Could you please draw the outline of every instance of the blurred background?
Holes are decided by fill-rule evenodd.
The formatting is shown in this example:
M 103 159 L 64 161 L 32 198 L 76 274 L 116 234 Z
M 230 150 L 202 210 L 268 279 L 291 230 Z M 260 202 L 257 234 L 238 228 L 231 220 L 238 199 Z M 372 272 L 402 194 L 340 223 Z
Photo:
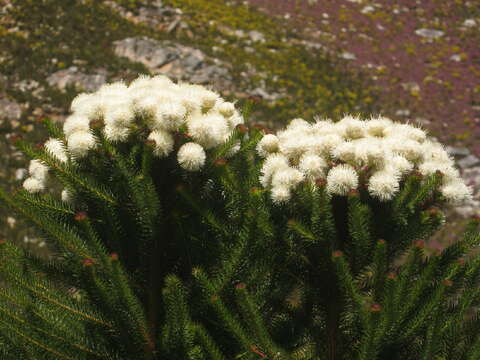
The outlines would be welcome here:
M 28 161 L 12 145 L 9 139 L 16 132 L 36 143 L 46 141 L 46 134 L 39 120 L 47 116 L 61 123 L 68 114 L 70 102 L 77 93 L 97 90 L 104 83 L 123 79 L 128 82 L 141 74 L 164 74 L 175 79 L 209 86 L 230 100 L 238 100 L 239 106 L 249 99 L 254 105 L 251 120 L 275 130 L 297 116 L 312 121 L 314 116 L 337 120 L 347 113 L 363 115 L 381 114 L 395 120 L 415 124 L 427 130 L 431 136 L 448 145 L 448 151 L 455 158 L 464 178 L 474 189 L 474 200 L 449 211 L 447 226 L 428 243 L 433 251 L 454 239 L 465 220 L 480 213 L 480 0 L 247 0 L 0 0 L 0 186 L 13 191 L 20 186 L 27 173 Z M 0 207 L 0 238 L 7 238 L 42 251 L 44 241 L 16 216 Z

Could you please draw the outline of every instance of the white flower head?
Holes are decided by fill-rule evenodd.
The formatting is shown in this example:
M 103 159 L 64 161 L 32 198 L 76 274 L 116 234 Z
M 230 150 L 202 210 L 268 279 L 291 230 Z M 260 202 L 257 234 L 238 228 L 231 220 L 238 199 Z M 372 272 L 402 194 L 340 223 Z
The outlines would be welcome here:
M 271 183 L 271 179 L 274 173 L 282 169 L 289 167 L 288 159 L 283 155 L 274 153 L 268 156 L 265 160 L 262 167 L 261 172 L 262 174 L 260 178 L 261 183 L 264 187 L 268 187 Z
M 294 168 L 290 167 L 286 167 L 281 169 L 280 169 L 273 174 L 272 179 L 272 187 L 285 187 L 292 188 L 299 184 L 304 178 L 304 174 L 298 170 Z
M 276 204 L 279 204 L 287 202 L 291 197 L 291 191 L 289 187 L 285 186 L 276 186 L 271 189 L 271 197 L 272 201 Z
M 198 112 L 202 112 L 202 107 L 205 88 L 200 85 L 180 83 L 179 86 L 178 91 L 181 97 L 181 101 L 189 113 Z
M 392 129 L 388 131 L 391 132 L 393 136 L 400 136 L 422 143 L 426 140 L 426 133 L 422 130 L 411 125 L 407 124 L 396 124 L 390 128 Z
M 382 117 L 377 117 L 379 118 L 372 118 L 371 120 L 367 122 L 366 127 L 367 133 L 371 135 L 371 136 L 380 137 L 384 137 L 386 134 L 387 129 L 391 127 L 393 123 L 390 119 Z
M 178 152 L 177 157 L 179 163 L 182 168 L 188 171 L 198 171 L 204 166 L 206 158 L 206 154 L 204 148 L 200 145 L 192 142 L 188 142 L 181 146 Z
M 449 155 L 445 149 L 442 144 L 435 142 L 429 141 L 425 141 L 422 145 L 422 158 L 424 162 L 430 162 L 447 163 L 453 166 L 454 162 Z
M 326 155 L 330 155 L 334 148 L 338 146 L 343 143 L 342 137 L 340 135 L 336 134 L 329 134 L 318 138 L 318 146 L 323 154 Z
M 44 181 L 38 179 L 33 177 L 28 177 L 23 183 L 23 185 L 24 189 L 30 193 L 37 193 L 42 191 L 46 188 L 45 187 Z
M 229 133 L 229 129 L 225 118 L 218 114 L 207 114 L 205 115 L 197 114 L 188 119 L 188 131 L 192 138 L 198 143 L 202 145 L 206 150 L 220 145 L 225 142 L 225 140 Z
M 235 110 L 235 106 L 233 103 L 229 102 L 222 102 L 218 104 L 217 108 L 219 113 L 225 117 L 228 118 L 234 115 Z
M 334 195 L 340 195 L 342 196 L 347 195 L 350 190 L 357 189 L 359 180 L 358 175 L 354 168 L 350 165 L 346 164 L 341 164 L 334 167 L 328 172 L 327 179 L 327 193 Z
M 325 171 L 328 166 L 325 160 L 321 157 L 317 155 L 313 154 L 305 153 L 300 159 L 299 164 L 299 168 L 302 172 L 308 179 L 313 181 L 317 179 L 325 177 Z
M 389 138 L 384 142 L 391 151 L 406 158 L 408 160 L 413 162 L 417 162 L 421 158 L 422 154 L 422 149 L 421 145 L 417 142 L 413 140 L 406 138 L 395 138 L 391 137 L 393 138 Z
M 67 143 L 68 149 L 74 156 L 81 157 L 85 156 L 89 150 L 95 147 L 96 143 L 95 138 L 91 132 L 85 132 L 76 132 L 70 135 L 67 139 Z
M 128 99 L 128 87 L 122 81 L 118 81 L 118 82 L 107 84 L 102 85 L 95 93 L 95 97 L 100 97 L 107 101 L 109 100 L 114 101 L 119 101 Z
M 383 170 L 374 173 L 369 179 L 368 190 L 371 195 L 383 201 L 391 200 L 396 193 L 398 192 L 399 188 L 399 179 L 396 173 L 392 171 Z
M 267 134 L 262 137 L 262 138 L 258 143 L 256 148 L 257 152 L 260 156 L 264 158 L 269 154 L 275 152 L 279 151 L 279 141 L 278 137 L 272 134 Z
M 70 108 L 73 113 L 82 114 L 83 114 L 90 112 L 89 107 L 92 103 L 94 96 L 93 94 L 85 93 L 79 93 L 72 101 L 71 106 Z
M 78 114 L 74 114 L 70 116 L 66 119 L 66 120 L 63 127 L 63 131 L 66 137 L 68 137 L 75 132 L 87 132 L 90 130 L 89 125 L 90 120 L 86 116 Z
M 373 138 L 364 138 L 366 139 L 361 139 L 355 142 L 355 157 L 357 165 L 366 165 L 379 167 L 383 166 L 390 153 L 388 150 L 384 149 L 381 143 L 377 139 Z
M 61 195 L 61 199 L 63 202 L 70 203 L 73 201 L 73 197 L 70 191 L 66 188 L 62 190 Z
M 47 165 L 43 164 L 40 160 L 34 159 L 30 161 L 29 169 L 29 173 L 31 177 L 38 180 L 42 182 L 47 178 L 49 169 Z
M 54 157 L 61 162 L 65 163 L 69 160 L 67 155 L 65 146 L 63 142 L 58 139 L 51 138 L 45 142 L 44 146 L 47 151 Z
M 175 85 L 172 80 L 167 77 L 168 76 L 161 75 L 157 75 L 148 80 L 148 82 L 149 86 L 157 90 L 169 90 L 175 87 Z
M 399 155 L 392 155 L 387 161 L 394 171 L 396 171 L 401 174 L 401 175 L 406 174 L 412 171 L 414 167 L 414 164 L 403 157 Z
M 333 149 L 331 153 L 334 158 L 345 162 L 352 162 L 355 160 L 356 156 L 356 147 L 354 142 L 344 142 L 339 145 Z
M 186 108 L 179 102 L 170 102 L 166 103 L 162 103 L 157 106 L 155 115 L 154 119 L 154 123 L 153 127 L 157 129 L 161 128 L 173 131 L 177 130 L 185 123 L 185 119 L 187 112 Z
M 235 110 L 234 114 L 226 119 L 229 127 L 231 131 L 232 130 L 235 129 L 236 126 L 244 123 L 244 119 L 242 115 L 236 111 Z
M 163 130 L 155 130 L 149 134 L 147 139 L 155 141 L 154 154 L 159 157 L 165 157 L 169 155 L 173 151 L 174 143 L 174 139 L 172 135 L 168 132 Z
M 152 80 L 150 76 L 146 75 L 140 75 L 137 79 L 133 80 L 128 87 L 130 91 L 133 91 L 143 89 L 150 89 L 152 86 Z
M 129 135 L 130 135 L 130 131 L 129 127 L 106 124 L 103 130 L 106 139 L 113 142 L 123 142 L 127 140 Z
M 337 125 L 340 126 L 343 132 L 343 136 L 348 139 L 356 139 L 361 138 L 365 136 L 366 129 L 365 122 L 357 118 L 350 116 L 345 116 Z
M 287 131 L 292 130 L 308 131 L 311 130 L 312 126 L 310 123 L 305 120 L 300 118 L 296 118 L 296 119 L 291 120 L 289 124 L 287 126 Z
M 212 109 L 220 98 L 219 94 L 215 92 L 204 88 L 203 91 L 199 92 L 200 99 L 202 110 L 203 112 L 207 112 Z
M 312 132 L 318 136 L 321 136 L 329 134 L 334 134 L 339 135 L 339 130 L 336 124 L 335 124 L 330 120 L 319 120 L 312 125 Z
M 440 189 L 443 196 L 449 201 L 456 204 L 460 203 L 463 201 L 471 199 L 472 195 L 472 188 L 468 186 L 460 179 L 455 179 L 443 185 Z
M 124 127 L 130 125 L 134 121 L 135 117 L 135 113 L 131 104 L 125 103 L 119 103 L 118 105 L 112 106 L 106 109 L 105 113 L 105 117 L 104 121 L 106 125 L 115 126 L 122 126 Z
M 418 169 L 421 174 L 425 176 L 429 176 L 434 174 L 438 171 L 442 173 L 446 182 L 461 178 L 458 170 L 446 163 L 438 162 L 425 162 L 419 165 Z

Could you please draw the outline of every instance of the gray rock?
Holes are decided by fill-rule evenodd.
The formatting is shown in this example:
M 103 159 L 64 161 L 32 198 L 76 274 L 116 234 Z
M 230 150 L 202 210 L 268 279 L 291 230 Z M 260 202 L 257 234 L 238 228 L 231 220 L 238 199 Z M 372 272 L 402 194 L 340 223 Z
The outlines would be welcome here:
M 147 38 L 128 38 L 114 42 L 115 49 L 114 50 L 116 55 L 126 57 L 130 60 L 144 64 L 152 74 L 164 74 L 176 80 L 181 80 L 199 84 L 211 84 L 218 90 L 227 89 L 231 84 L 231 78 L 227 65 L 219 60 L 210 58 L 198 49 L 182 45 L 168 41 L 163 41 Z
M 281 98 L 282 97 L 280 94 L 276 93 L 271 93 L 267 92 L 264 88 L 259 87 L 259 88 L 254 89 L 249 93 L 254 96 L 259 96 L 263 99 L 264 99 L 270 102 L 274 102 Z
M 173 45 L 169 42 L 162 42 L 148 38 L 128 38 L 114 42 L 115 49 L 114 49 L 116 56 L 125 57 L 134 62 L 139 62 L 143 64 L 153 72 L 157 71 L 166 64 L 171 62 L 180 56 L 180 51 Z
M 104 70 L 100 70 L 95 74 L 85 74 L 79 71 L 75 65 L 66 69 L 58 71 L 52 74 L 46 79 L 49 85 L 53 87 L 56 87 L 61 90 L 65 90 L 67 86 L 72 86 L 76 88 L 91 92 L 98 90 L 106 81 L 106 73 Z
M 466 204 L 459 206 L 455 207 L 454 210 L 455 212 L 464 218 L 469 218 L 471 217 L 480 215 L 480 201 L 476 200 L 471 200 L 466 203 Z
M 444 32 L 439 30 L 429 29 L 426 28 L 416 29 L 415 34 L 417 34 L 419 36 L 426 38 L 430 40 L 437 39 L 443 36 L 444 34 Z
M 21 116 L 22 111 L 20 105 L 14 101 L 6 98 L 0 98 L 0 119 L 5 119 L 10 121 L 19 120 Z
M 206 57 L 201 50 L 184 47 L 183 48 L 183 56 L 180 60 L 180 62 L 181 66 L 191 71 L 197 70 L 198 68 L 202 66 L 206 58 Z
M 460 148 L 459 147 L 447 146 L 446 149 L 447 153 L 452 156 L 457 157 L 464 157 L 469 155 L 470 154 L 470 150 L 469 149 L 464 147 Z
M 253 30 L 248 33 L 249 38 L 254 42 L 265 42 L 265 35 L 259 31 Z
M 476 165 L 480 164 L 480 159 L 475 156 L 476 155 L 471 154 L 463 158 L 457 162 L 460 167 L 462 169 L 474 167 Z
M 209 66 L 205 67 L 200 71 L 197 72 L 190 77 L 190 82 L 198 84 L 205 84 L 210 83 L 213 79 L 222 77 L 224 78 L 228 78 L 228 70 L 224 68 L 214 65 Z
M 462 177 L 467 185 L 469 185 L 473 187 L 474 191 L 474 197 L 476 193 L 480 195 L 480 166 L 475 166 L 477 167 L 473 167 L 465 169 L 464 169 L 462 173 Z
M 356 55 L 352 53 L 348 52 L 344 52 L 339 56 L 342 58 L 346 60 L 356 60 Z

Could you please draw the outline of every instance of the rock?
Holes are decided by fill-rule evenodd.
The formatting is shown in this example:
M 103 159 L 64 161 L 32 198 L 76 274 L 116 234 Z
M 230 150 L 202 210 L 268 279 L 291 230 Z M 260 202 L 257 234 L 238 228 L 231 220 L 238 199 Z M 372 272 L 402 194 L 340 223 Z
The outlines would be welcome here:
M 212 78 L 224 77 L 228 77 L 228 70 L 214 65 L 203 67 L 202 71 L 197 72 L 190 77 L 190 81 L 193 83 L 200 84 L 205 84 L 210 83 Z
M 163 41 L 142 37 L 144 38 L 128 38 L 114 42 L 115 50 L 115 55 L 127 57 L 130 61 L 139 62 L 146 66 L 152 74 L 156 74 L 160 73 L 168 76 L 176 80 L 180 80 L 187 81 L 198 84 L 213 84 L 217 90 L 225 89 L 231 86 L 231 77 L 227 65 L 218 59 L 210 58 L 198 49 L 178 44 L 167 40 Z
M 439 30 L 429 29 L 426 28 L 416 29 L 415 34 L 417 34 L 419 36 L 426 38 L 430 40 L 437 39 L 443 36 L 444 34 L 444 32 Z
M 114 49 L 116 56 L 125 57 L 134 62 L 140 62 L 152 71 L 155 72 L 164 65 L 171 62 L 180 56 L 179 50 L 169 42 L 162 42 L 148 38 L 128 38 L 114 42 L 115 50 Z
M 472 186 L 474 190 L 474 198 L 476 195 L 480 195 L 480 166 L 479 166 L 468 168 L 462 171 L 462 177 L 467 185 Z
M 14 101 L 6 98 L 1 98 L 0 96 L 0 119 L 3 119 L 11 121 L 17 121 L 20 119 L 22 112 L 20 105 Z
M 348 60 L 354 60 L 356 59 L 356 55 L 352 53 L 348 52 L 344 52 L 339 56 L 342 58 Z
M 395 112 L 396 117 L 397 116 L 409 116 L 410 114 L 410 110 L 408 109 L 400 109 Z
M 466 204 L 459 206 L 455 207 L 454 211 L 458 214 L 464 218 L 469 218 L 475 216 L 479 216 L 480 214 L 480 201 L 476 200 L 471 200 L 466 203 Z
M 206 57 L 201 50 L 184 47 L 182 53 L 183 51 L 184 56 L 180 59 L 180 63 L 182 67 L 186 68 L 191 71 L 197 70 L 197 69 L 201 67 L 204 62 L 206 58 Z
M 471 154 L 463 158 L 457 162 L 460 167 L 460 168 L 464 169 L 466 168 L 470 168 L 476 165 L 480 164 L 480 159 L 474 155 Z
M 282 97 L 280 94 L 276 93 L 271 93 L 267 92 L 264 88 L 259 87 L 254 89 L 249 92 L 251 96 L 259 96 L 263 99 L 268 101 L 269 102 L 274 102 L 281 98 Z
M 463 26 L 468 27 L 475 27 L 477 25 L 477 21 L 476 23 L 475 19 L 467 19 L 463 22 Z
M 249 38 L 254 42 L 265 42 L 265 35 L 259 31 L 253 30 L 248 33 Z
M 66 69 L 58 71 L 52 74 L 46 79 L 49 85 L 53 87 L 56 87 L 61 90 L 65 90 L 67 86 L 72 86 L 78 89 L 81 89 L 88 92 L 93 92 L 97 90 L 106 82 L 106 72 L 103 70 L 99 70 L 97 74 L 85 74 L 79 71 L 75 65 Z
M 364 7 L 363 7 L 361 11 L 362 14 L 366 14 L 371 13 L 375 11 L 375 8 L 373 6 L 369 5 L 368 5 Z
M 447 146 L 446 149 L 447 153 L 452 156 L 457 157 L 464 157 L 469 155 L 470 154 L 470 150 L 469 149 L 464 147 L 460 148 L 459 147 Z
M 460 55 L 456 54 L 455 54 L 451 56 L 450 59 L 451 60 L 456 62 L 460 62 L 462 59 Z

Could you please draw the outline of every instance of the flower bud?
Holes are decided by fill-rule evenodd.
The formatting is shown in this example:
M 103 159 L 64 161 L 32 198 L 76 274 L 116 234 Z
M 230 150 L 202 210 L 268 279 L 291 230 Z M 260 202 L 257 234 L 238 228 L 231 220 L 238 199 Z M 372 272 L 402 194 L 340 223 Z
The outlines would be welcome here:
M 78 222 L 84 221 L 88 219 L 88 215 L 83 211 L 79 211 L 81 212 L 77 212 L 74 217 L 76 221 L 80 221 Z
M 246 288 L 246 284 L 244 283 L 239 283 L 235 285 L 235 289 L 240 290 L 244 290 Z
M 219 158 L 214 161 L 214 165 L 218 167 L 222 167 L 226 165 L 227 163 L 227 159 L 223 158 Z
M 425 241 L 423 240 L 417 240 L 414 242 L 414 246 L 420 249 L 423 249 L 425 246 Z
M 338 258 L 343 257 L 343 252 L 339 250 L 337 250 L 333 252 L 332 255 L 333 258 Z
M 89 267 L 94 265 L 94 261 L 90 258 L 86 258 L 85 260 L 84 258 L 82 265 L 85 267 Z
M 238 124 L 236 127 L 237 131 L 242 134 L 244 134 L 248 132 L 248 128 L 243 124 Z

